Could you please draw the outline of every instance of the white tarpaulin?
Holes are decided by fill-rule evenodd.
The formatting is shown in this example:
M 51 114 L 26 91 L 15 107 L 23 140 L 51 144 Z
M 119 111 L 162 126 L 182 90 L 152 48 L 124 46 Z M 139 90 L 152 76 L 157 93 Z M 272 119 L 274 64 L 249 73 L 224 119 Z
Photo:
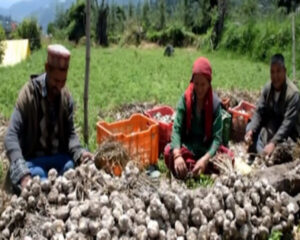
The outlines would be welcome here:
M 5 66 L 14 65 L 20 62 L 25 59 L 30 55 L 29 40 L 27 39 L 23 39 L 19 40 L 9 40 L 3 41 L 4 47 L 4 57 L 2 62 L 2 66 Z

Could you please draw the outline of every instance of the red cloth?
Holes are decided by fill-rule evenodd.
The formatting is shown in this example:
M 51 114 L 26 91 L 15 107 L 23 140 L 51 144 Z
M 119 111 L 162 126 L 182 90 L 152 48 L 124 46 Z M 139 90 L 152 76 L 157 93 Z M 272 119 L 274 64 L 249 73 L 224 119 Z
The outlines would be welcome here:
M 192 78 L 189 85 L 186 90 L 184 96 L 185 96 L 186 112 L 186 129 L 187 133 L 189 132 L 191 128 L 192 112 L 192 107 L 194 103 L 194 99 L 193 97 L 194 91 L 193 76 L 196 74 L 202 74 L 206 76 L 211 83 L 212 79 L 212 71 L 210 63 L 208 59 L 203 57 L 199 57 L 194 63 L 192 73 L 193 73 Z M 207 141 L 211 139 L 212 132 L 213 112 L 213 97 L 212 88 L 210 87 L 205 97 L 204 103 L 205 119 L 205 140 Z
M 180 149 L 181 153 L 181 154 L 186 163 L 188 170 L 188 171 L 192 171 L 193 167 L 194 168 L 196 161 L 194 158 L 194 156 L 187 148 L 183 147 Z M 176 176 L 177 175 L 174 168 L 174 164 L 173 153 L 171 152 L 171 148 L 169 143 L 165 148 L 164 153 L 164 157 L 166 166 L 171 170 L 174 176 Z
M 195 159 L 195 158 L 194 154 L 184 147 L 183 146 L 180 150 L 182 156 L 186 163 L 188 171 L 191 172 L 193 169 L 198 159 Z M 164 152 L 164 158 L 166 166 L 170 169 L 173 175 L 177 177 L 176 171 L 175 173 L 173 154 L 171 150 L 171 145 L 169 144 L 165 147 Z M 229 149 L 222 145 L 221 145 L 218 150 L 219 153 L 223 153 L 229 155 L 232 159 L 234 165 L 234 153 Z M 207 168 L 206 173 L 218 173 L 218 169 L 211 163 L 210 162 Z

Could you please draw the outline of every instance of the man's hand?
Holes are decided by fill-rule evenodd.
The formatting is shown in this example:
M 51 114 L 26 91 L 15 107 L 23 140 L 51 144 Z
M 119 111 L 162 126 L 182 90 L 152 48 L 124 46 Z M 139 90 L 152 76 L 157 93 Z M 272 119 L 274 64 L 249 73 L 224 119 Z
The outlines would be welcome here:
M 94 159 L 94 158 L 93 154 L 87 151 L 84 151 L 81 156 L 80 158 L 80 162 L 83 163 L 87 163 L 89 161 Z
M 246 134 L 244 138 L 244 139 L 247 144 L 251 144 L 253 136 L 253 131 L 251 130 L 249 130 Z
M 196 176 L 200 174 L 200 173 L 204 173 L 206 169 L 207 165 L 209 161 L 210 156 L 207 152 L 205 155 L 198 160 L 194 167 L 192 171 L 193 175 Z
M 182 179 L 186 177 L 187 173 L 188 170 L 185 162 L 183 158 L 180 156 L 181 157 L 177 157 L 174 161 L 174 167 L 176 174 L 177 172 L 178 177 Z
M 32 179 L 31 176 L 32 175 L 26 175 L 24 176 L 23 176 L 20 182 L 20 184 L 22 188 L 22 189 L 26 187 L 27 183 Z
M 269 156 L 272 154 L 275 148 L 275 144 L 272 142 L 268 143 L 264 148 L 264 150 L 263 150 L 266 155 Z

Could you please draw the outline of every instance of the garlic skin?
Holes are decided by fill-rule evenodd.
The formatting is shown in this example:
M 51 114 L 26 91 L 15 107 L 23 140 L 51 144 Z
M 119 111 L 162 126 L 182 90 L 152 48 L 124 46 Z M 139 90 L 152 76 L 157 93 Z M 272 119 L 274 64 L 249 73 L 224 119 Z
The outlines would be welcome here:
M 109 232 L 108 230 L 104 228 L 105 229 L 102 229 L 97 233 L 96 238 L 98 240 L 106 240 L 111 238 L 109 237 L 111 237 Z
M 159 235 L 159 226 L 157 222 L 157 221 L 150 220 L 148 224 L 147 225 L 147 230 L 148 236 L 152 239 L 154 239 L 158 237 Z

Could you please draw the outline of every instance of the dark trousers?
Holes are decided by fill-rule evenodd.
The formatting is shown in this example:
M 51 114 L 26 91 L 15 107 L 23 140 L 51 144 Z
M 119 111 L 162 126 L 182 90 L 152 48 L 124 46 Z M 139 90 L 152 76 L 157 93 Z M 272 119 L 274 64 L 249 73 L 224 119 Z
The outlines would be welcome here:
M 74 168 L 75 165 L 73 160 L 69 155 L 65 154 L 55 154 L 57 155 L 39 157 L 27 160 L 27 165 L 29 169 L 32 176 L 40 176 L 41 181 L 42 180 L 46 179 L 48 175 L 48 171 L 52 168 L 56 169 L 59 175 L 61 175 L 66 171 L 72 168 Z

